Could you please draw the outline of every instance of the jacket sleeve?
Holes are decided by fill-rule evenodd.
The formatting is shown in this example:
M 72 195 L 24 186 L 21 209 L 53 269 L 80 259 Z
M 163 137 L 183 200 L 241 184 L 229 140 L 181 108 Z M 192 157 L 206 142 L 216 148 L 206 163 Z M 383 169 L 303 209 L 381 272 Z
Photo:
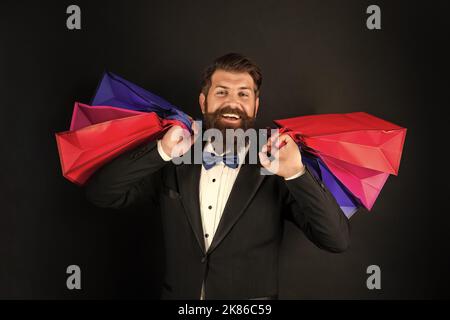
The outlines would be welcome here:
M 307 169 L 305 173 L 299 177 L 284 181 L 289 191 L 286 201 L 286 205 L 284 213 L 287 219 L 291 221 L 304 232 L 307 237 L 318 247 L 331 252 L 337 253 L 345 251 L 348 247 L 350 243 L 350 228 L 348 220 L 340 208 L 337 202 L 333 196 L 323 183 L 315 179 L 313 175 Z
M 89 180 L 86 186 L 86 196 L 88 200 L 98 207 L 120 209 L 137 203 L 141 201 L 145 198 L 155 199 L 161 183 L 162 169 L 168 162 L 164 161 L 159 154 L 157 148 L 157 142 L 153 141 L 121 155 L 97 171 Z

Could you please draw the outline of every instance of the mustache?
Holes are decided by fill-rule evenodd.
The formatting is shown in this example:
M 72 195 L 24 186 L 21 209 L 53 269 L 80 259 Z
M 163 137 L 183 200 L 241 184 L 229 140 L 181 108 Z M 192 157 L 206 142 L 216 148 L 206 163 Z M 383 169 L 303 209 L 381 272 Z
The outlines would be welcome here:
M 246 129 L 254 127 L 255 122 L 255 118 L 250 116 L 242 109 L 229 106 L 225 106 L 219 109 L 218 109 L 211 113 L 204 113 L 204 121 L 205 129 L 214 128 L 221 130 L 224 135 L 226 129 L 230 128 L 234 129 L 239 128 L 246 130 Z M 230 125 L 222 122 L 222 114 L 235 114 L 240 117 L 239 122 L 235 125 Z
M 229 106 L 229 104 L 218 109 L 210 115 L 217 119 L 218 118 L 224 114 L 234 114 L 239 116 L 241 120 L 246 120 L 250 118 L 250 117 L 243 109 Z

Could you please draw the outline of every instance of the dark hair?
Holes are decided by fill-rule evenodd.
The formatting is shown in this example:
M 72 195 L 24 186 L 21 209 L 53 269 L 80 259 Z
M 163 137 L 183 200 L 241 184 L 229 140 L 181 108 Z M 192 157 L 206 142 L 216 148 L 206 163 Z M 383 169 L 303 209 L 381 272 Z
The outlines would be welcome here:
M 222 70 L 234 72 L 248 72 L 253 79 L 256 86 L 255 95 L 258 96 L 262 82 L 262 74 L 260 68 L 248 58 L 240 54 L 236 53 L 229 53 L 214 60 L 214 62 L 205 69 L 203 73 L 201 84 L 201 92 L 206 96 L 211 86 L 211 78 L 213 74 L 216 70 Z

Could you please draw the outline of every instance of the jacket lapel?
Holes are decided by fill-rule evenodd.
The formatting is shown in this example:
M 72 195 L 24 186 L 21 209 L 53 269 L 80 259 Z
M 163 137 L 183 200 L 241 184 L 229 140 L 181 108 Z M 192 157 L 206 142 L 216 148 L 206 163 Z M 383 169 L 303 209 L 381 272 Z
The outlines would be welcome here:
M 185 164 L 183 165 L 176 166 L 177 176 L 182 202 L 189 222 L 199 245 L 204 254 L 206 251 L 203 236 L 203 228 L 201 219 L 199 199 L 199 184 L 202 164 Z

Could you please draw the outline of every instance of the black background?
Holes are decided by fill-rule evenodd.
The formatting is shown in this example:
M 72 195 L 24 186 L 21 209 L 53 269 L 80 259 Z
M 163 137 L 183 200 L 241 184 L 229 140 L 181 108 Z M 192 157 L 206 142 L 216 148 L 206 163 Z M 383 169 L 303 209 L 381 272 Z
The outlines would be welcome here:
M 336 1 L 81 1 L 60 3 L 3 1 L 0 5 L 0 131 L 1 146 L 0 169 L 0 298 L 61 298 L 65 299 L 118 298 L 158 298 L 163 268 L 159 217 L 147 207 L 116 211 L 95 208 L 85 200 L 83 190 L 62 178 L 54 134 L 68 129 L 74 101 L 89 103 L 103 71 L 107 69 L 164 97 L 193 116 L 200 117 L 198 99 L 200 75 L 203 68 L 217 56 L 233 51 L 245 53 L 261 66 L 264 77 L 258 123 L 269 126 L 272 119 L 316 113 L 365 111 L 408 128 L 399 177 L 390 177 L 371 212 L 362 212 L 351 218 L 352 246 L 346 253 L 337 255 L 319 251 L 289 224 L 286 229 L 280 264 L 280 298 L 398 299 L 423 298 L 449 298 L 449 229 L 450 213 L 444 203 L 448 202 L 446 142 L 447 78 L 443 76 L 442 44 L 448 40 L 444 7 L 439 2 L 383 1 Z M 66 289 L 66 267 L 72 264 L 80 265 L 82 272 L 82 291 Z M 70 31 L 66 28 L 66 9 L 72 3 L 81 7 L 82 30 Z M 366 285 L 366 267 L 373 264 L 381 266 L 381 290 L 367 290 Z M 371 3 L 381 6 L 382 30 L 368 30 L 366 9 Z

